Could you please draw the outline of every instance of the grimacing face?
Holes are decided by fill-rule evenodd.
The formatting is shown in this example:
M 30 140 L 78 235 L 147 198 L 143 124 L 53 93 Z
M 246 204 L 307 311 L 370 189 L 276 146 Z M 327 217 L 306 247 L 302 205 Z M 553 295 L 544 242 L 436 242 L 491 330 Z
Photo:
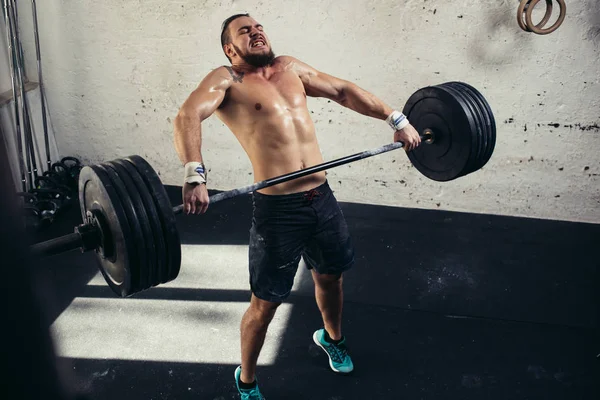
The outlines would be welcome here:
M 251 17 L 240 17 L 233 21 L 229 26 L 229 30 L 232 42 L 231 45 L 237 54 L 247 63 L 256 67 L 261 67 L 270 64 L 274 58 L 274 54 L 271 48 L 271 44 L 263 28 L 264 27 Z

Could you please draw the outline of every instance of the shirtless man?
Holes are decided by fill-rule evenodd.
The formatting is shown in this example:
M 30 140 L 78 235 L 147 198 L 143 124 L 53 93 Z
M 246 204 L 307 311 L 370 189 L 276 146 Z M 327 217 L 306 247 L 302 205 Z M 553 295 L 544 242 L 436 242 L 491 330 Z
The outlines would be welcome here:
M 237 14 L 224 21 L 221 40 L 223 50 L 232 65 L 219 67 L 209 72 L 182 105 L 174 122 L 175 147 L 185 168 L 183 200 L 185 214 L 201 214 L 207 211 L 209 203 L 201 146 L 201 122 L 214 113 L 235 135 L 251 161 L 255 182 L 303 169 L 323 162 L 313 124 L 307 105 L 307 96 L 325 97 L 361 114 L 386 121 L 392 128 L 394 140 L 403 142 L 408 152 L 420 144 L 421 138 L 402 113 L 394 110 L 372 94 L 347 81 L 319 71 L 291 56 L 275 56 L 263 26 L 247 14 Z M 314 332 L 313 339 L 328 355 L 330 368 L 337 373 L 349 373 L 354 369 L 342 335 L 341 320 L 343 299 L 342 276 L 354 263 L 354 252 L 344 217 L 328 185 L 325 172 L 321 172 L 252 192 L 253 211 L 249 250 L 249 282 L 252 293 L 249 307 L 241 320 L 241 364 L 235 371 L 235 382 L 242 399 L 263 399 L 256 381 L 256 364 L 270 323 L 279 305 L 289 296 L 301 256 L 311 270 L 315 286 L 315 298 L 323 318 L 323 328 Z

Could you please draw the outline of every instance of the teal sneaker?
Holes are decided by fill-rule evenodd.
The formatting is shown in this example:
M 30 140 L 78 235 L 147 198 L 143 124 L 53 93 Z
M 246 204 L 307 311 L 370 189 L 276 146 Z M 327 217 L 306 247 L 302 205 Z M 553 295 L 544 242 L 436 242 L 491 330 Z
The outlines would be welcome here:
M 258 383 L 253 389 L 243 389 L 239 386 L 241 371 L 241 366 L 238 366 L 235 371 L 234 374 L 237 389 L 240 395 L 241 400 L 265 400 L 258 387 Z
M 347 374 L 353 371 L 354 368 L 352 360 L 348 354 L 348 350 L 344 338 L 337 344 L 330 343 L 325 340 L 325 329 L 320 329 L 314 332 L 313 337 L 314 342 L 325 351 L 329 358 L 329 363 L 332 370 L 337 373 L 343 374 Z

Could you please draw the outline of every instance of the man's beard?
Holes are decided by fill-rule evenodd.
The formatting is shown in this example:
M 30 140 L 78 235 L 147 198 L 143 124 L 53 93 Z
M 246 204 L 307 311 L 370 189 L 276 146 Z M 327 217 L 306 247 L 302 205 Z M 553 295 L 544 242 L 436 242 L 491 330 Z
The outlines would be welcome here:
M 245 62 L 254 67 L 258 68 L 266 66 L 271 64 L 275 57 L 275 55 L 271 48 L 268 53 L 258 54 L 244 54 L 237 46 L 233 45 L 236 51 Z

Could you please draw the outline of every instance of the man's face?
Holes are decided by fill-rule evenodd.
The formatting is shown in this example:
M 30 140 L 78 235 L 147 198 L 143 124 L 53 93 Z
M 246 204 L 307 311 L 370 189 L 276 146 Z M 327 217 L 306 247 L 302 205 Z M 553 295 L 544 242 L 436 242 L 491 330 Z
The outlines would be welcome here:
M 246 62 L 251 65 L 257 67 L 262 67 L 271 63 L 275 57 L 269 40 L 262 27 L 257 21 L 250 17 L 240 17 L 233 21 L 229 26 L 233 47 L 238 55 Z

